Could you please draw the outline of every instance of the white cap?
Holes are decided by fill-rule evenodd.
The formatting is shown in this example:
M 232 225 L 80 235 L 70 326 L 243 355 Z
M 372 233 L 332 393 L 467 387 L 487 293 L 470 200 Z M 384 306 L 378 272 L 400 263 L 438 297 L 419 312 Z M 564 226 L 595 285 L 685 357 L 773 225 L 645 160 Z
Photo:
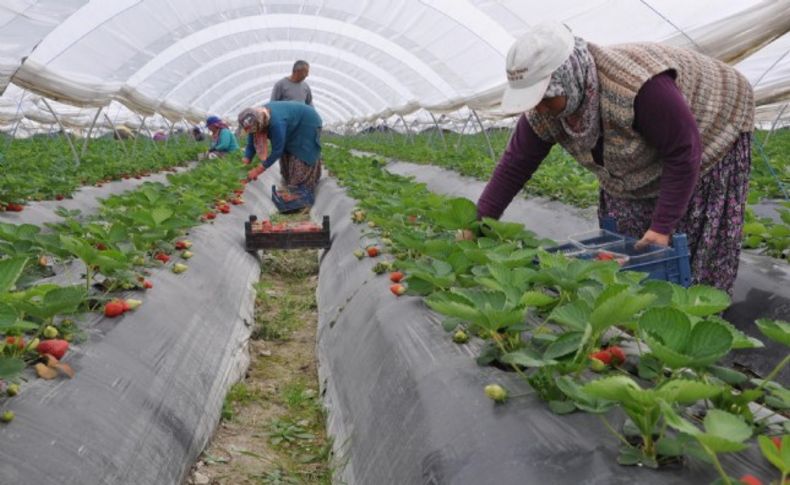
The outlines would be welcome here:
M 552 73 L 566 61 L 574 50 L 574 37 L 569 28 L 562 24 L 556 23 L 543 23 L 532 27 L 515 42 L 508 52 L 506 60 L 506 68 L 508 83 L 501 102 L 501 109 L 507 113 L 516 113 L 530 110 L 540 102 L 547 89 Z

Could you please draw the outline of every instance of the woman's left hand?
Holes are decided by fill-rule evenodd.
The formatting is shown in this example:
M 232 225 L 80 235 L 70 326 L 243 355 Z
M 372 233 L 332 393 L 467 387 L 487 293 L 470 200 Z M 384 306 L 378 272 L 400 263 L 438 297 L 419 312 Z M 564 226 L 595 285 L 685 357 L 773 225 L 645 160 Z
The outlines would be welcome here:
M 669 246 L 669 242 L 670 236 L 665 234 L 661 234 L 656 232 L 652 230 L 648 230 L 643 236 L 635 245 L 635 249 L 641 249 L 649 245 Z

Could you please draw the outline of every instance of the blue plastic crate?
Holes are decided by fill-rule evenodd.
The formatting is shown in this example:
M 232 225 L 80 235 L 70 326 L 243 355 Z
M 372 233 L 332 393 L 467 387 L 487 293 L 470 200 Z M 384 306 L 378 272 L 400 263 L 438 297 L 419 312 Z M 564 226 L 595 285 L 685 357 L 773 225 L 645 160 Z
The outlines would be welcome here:
M 588 259 L 593 258 L 600 250 L 628 257 L 628 261 L 622 265 L 621 270 L 644 272 L 648 274 L 648 278 L 667 281 L 686 287 L 691 285 L 691 276 L 687 238 L 685 234 L 674 234 L 672 238 L 672 243 L 671 247 L 652 246 L 641 250 L 636 250 L 633 245 L 638 241 L 633 238 L 623 236 L 623 240 L 600 246 L 594 250 L 586 250 L 573 243 L 569 243 L 546 249 L 550 252 L 562 252 L 570 256 Z M 601 223 L 601 228 L 617 234 L 616 221 L 606 217 Z

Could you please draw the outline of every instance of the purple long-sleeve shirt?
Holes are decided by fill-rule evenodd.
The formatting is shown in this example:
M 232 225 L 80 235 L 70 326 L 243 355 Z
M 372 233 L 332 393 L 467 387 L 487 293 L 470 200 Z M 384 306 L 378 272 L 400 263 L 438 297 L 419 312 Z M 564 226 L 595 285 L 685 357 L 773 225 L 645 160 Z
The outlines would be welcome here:
M 661 234 L 670 234 L 685 213 L 699 175 L 702 149 L 699 130 L 695 118 L 670 72 L 664 72 L 647 81 L 638 92 L 634 102 L 634 128 L 648 144 L 656 148 L 663 162 L 657 202 L 652 216 L 651 229 Z M 531 177 L 554 145 L 539 138 L 527 121 L 526 115 L 521 115 L 515 131 L 491 178 L 480 197 L 477 204 L 479 217 L 499 218 L 518 192 Z M 602 135 L 591 152 L 596 163 L 604 166 L 603 147 L 604 142 Z

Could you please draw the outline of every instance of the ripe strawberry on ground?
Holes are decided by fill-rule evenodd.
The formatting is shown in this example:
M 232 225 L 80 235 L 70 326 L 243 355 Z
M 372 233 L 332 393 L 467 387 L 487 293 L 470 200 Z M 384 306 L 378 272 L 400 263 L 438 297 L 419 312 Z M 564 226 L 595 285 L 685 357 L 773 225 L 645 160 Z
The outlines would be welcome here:
M 216 218 L 216 214 L 213 212 L 211 211 L 204 213 L 203 218 L 205 220 L 213 220 Z
M 25 348 L 25 339 L 21 336 L 7 336 L 5 340 L 6 345 L 11 346 L 15 346 L 20 350 Z
M 392 282 L 397 283 L 398 283 L 403 279 L 404 275 L 401 271 L 396 271 L 391 273 L 389 277 Z
M 142 285 L 144 289 L 149 289 L 153 288 L 153 285 L 151 281 L 146 279 L 144 281 L 143 279 Z
M 372 246 L 367 248 L 367 253 L 369 257 L 375 257 L 379 255 L 379 250 L 376 246 Z
M 12 212 L 19 212 L 23 211 L 24 207 L 23 205 L 16 203 L 8 203 L 6 206 L 6 210 Z
M 191 242 L 187 240 L 180 240 L 175 242 L 175 248 L 179 250 L 188 249 L 192 246 Z
M 166 264 L 169 260 L 170 258 L 166 253 L 162 252 L 159 252 L 155 254 L 154 258 Z
M 747 485 L 762 485 L 762 481 L 758 478 L 752 475 L 748 474 L 743 476 L 739 479 L 740 484 L 741 483 Z
M 64 195 L 60 194 L 57 194 L 55 197 L 56 200 L 60 201 L 64 199 L 65 198 Z
M 115 299 L 105 304 L 104 315 L 111 318 L 121 315 L 126 311 L 126 301 L 119 299 Z
M 625 353 L 623 351 L 619 346 L 614 345 L 607 348 L 606 350 L 611 355 L 612 365 L 618 365 L 624 363 L 626 359 Z
M 104 243 L 100 242 L 95 244 L 96 250 L 103 251 L 107 249 L 107 247 Z
M 230 206 L 228 204 L 224 204 L 217 207 L 217 208 L 220 212 L 224 214 L 228 214 L 231 210 Z
M 53 339 L 49 340 L 45 340 L 41 341 L 36 349 L 39 354 L 49 354 L 59 360 L 63 357 L 69 348 L 69 344 L 67 341 L 59 339 Z
M 781 451 L 782 447 L 782 436 L 775 436 L 771 437 L 771 439 L 774 444 L 779 451 Z
M 612 360 L 612 355 L 606 350 L 603 350 L 590 354 L 590 359 L 596 359 L 602 362 L 606 365 L 610 365 Z
M 406 289 L 403 285 L 397 283 L 390 286 L 390 290 L 394 295 L 399 296 L 403 295 L 407 290 Z

